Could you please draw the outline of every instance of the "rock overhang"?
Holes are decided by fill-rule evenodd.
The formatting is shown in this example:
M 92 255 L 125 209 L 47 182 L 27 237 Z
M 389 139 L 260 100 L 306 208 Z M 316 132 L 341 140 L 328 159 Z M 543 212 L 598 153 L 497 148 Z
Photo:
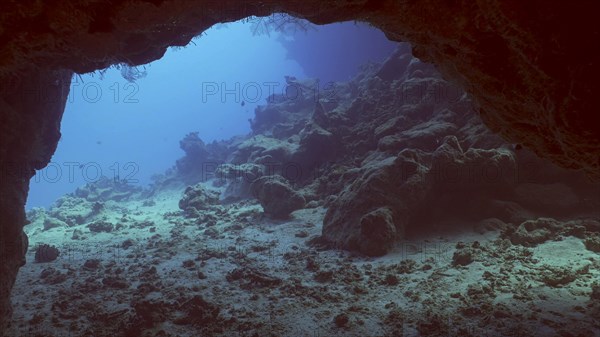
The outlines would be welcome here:
M 487 126 L 511 142 L 520 143 L 563 167 L 585 170 L 592 177 L 600 177 L 600 130 L 593 123 L 598 105 L 593 98 L 594 75 L 600 72 L 594 60 L 599 55 L 589 44 L 578 42 L 587 35 L 591 40 L 600 32 L 591 15 L 591 1 L 576 4 L 506 1 L 498 3 L 488 1 L 444 3 L 425 1 L 416 4 L 406 1 L 341 1 L 325 3 L 317 1 L 256 2 L 250 1 L 162 1 L 122 0 L 108 2 L 85 1 L 54 4 L 32 3 L 3 4 L 0 26 L 1 56 L 0 77 L 17 76 L 33 68 L 64 68 L 80 73 L 90 72 L 119 63 L 139 65 L 161 58 L 169 46 L 183 46 L 214 24 L 282 12 L 320 24 L 351 20 L 364 21 L 382 30 L 390 40 L 412 42 L 414 56 L 434 64 L 446 78 L 461 86 L 475 98 Z

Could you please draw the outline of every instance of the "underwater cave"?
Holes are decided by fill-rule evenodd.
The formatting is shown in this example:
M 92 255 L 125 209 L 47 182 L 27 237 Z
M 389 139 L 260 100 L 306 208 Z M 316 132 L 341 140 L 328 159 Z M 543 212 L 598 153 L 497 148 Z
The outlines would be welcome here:
M 67 2 L 22 1 L 0 3 L 0 336 L 600 336 L 600 124 L 594 114 L 600 106 L 596 98 L 599 52 L 593 44 L 600 32 L 592 1 L 565 2 L 475 1 L 253 1 L 116 0 Z

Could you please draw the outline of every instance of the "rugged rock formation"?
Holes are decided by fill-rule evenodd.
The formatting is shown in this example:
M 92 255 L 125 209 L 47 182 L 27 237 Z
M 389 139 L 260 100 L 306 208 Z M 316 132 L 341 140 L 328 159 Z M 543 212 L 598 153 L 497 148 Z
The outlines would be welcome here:
M 82 73 L 104 68 L 116 63 L 143 64 L 161 57 L 169 45 L 185 46 L 191 38 L 215 23 L 236 20 L 252 15 L 267 15 L 275 11 L 288 12 L 320 24 L 345 20 L 364 20 L 381 29 L 390 39 L 411 41 L 416 56 L 425 61 L 434 63 L 443 74 L 471 94 L 480 106 L 482 119 L 493 130 L 511 142 L 520 144 L 564 167 L 583 170 L 593 177 L 600 177 L 600 131 L 595 121 L 599 103 L 594 90 L 599 73 L 599 52 L 593 45 L 600 31 L 593 1 L 568 2 L 476 1 L 463 0 L 454 2 L 424 1 L 382 1 L 362 0 L 346 2 L 299 1 L 261 2 L 193 2 L 181 0 L 118 0 L 109 2 L 88 1 L 52 3 L 36 2 L 5 2 L 0 5 L 0 102 L 2 133 L 0 147 L 3 183 L 0 188 L 0 253 L 2 257 L 0 264 L 0 327 L 9 311 L 8 295 L 23 256 L 24 248 L 21 229 L 25 221 L 23 207 L 27 191 L 27 182 L 34 170 L 46 166 L 58 140 L 58 128 L 65 101 L 70 72 L 58 69 L 67 69 Z M 48 101 L 27 97 L 30 93 L 52 99 Z M 412 71 L 412 78 L 422 77 L 422 70 Z M 381 148 L 388 148 L 389 143 L 386 139 Z
M 246 163 L 245 164 L 237 165 L 228 164 L 220 165 L 215 172 L 216 184 L 227 184 L 226 190 L 222 193 L 221 198 L 222 202 L 227 202 L 254 197 L 252 190 L 252 184 L 258 179 L 263 176 L 265 168 L 261 165 Z
M 323 229 L 323 236 L 342 248 L 358 250 L 367 255 L 382 255 L 387 253 L 397 239 L 402 238 L 407 227 L 415 223 L 420 211 L 426 209 L 430 215 L 432 209 L 444 209 L 445 211 L 458 206 L 451 203 L 452 199 L 461 194 L 468 196 L 477 195 L 481 198 L 495 197 L 506 194 L 512 185 L 505 174 L 500 174 L 496 177 L 490 177 L 480 173 L 488 171 L 513 173 L 515 169 L 514 159 L 509 151 L 476 149 L 472 148 L 464 153 L 455 136 L 447 136 L 440 147 L 432 153 L 427 153 L 414 149 L 403 150 L 398 155 L 381 160 L 371 160 L 361 168 L 364 173 L 343 191 L 331 205 L 324 220 Z M 464 211 L 464 206 L 459 208 Z
M 402 153 L 396 158 L 391 157 L 383 160 L 370 162 L 364 169 L 362 176 L 350 185 L 338 196 L 329 209 L 325 217 L 323 227 L 323 234 L 325 238 L 335 243 L 338 247 L 347 249 L 358 250 L 367 255 L 384 255 L 398 238 L 403 236 L 404 229 L 409 211 L 417 206 L 426 196 L 432 185 L 426 181 L 427 168 L 421 165 L 415 158 L 416 153 L 408 151 Z M 396 191 L 392 195 L 389 191 Z
M 484 126 L 472 108 L 472 102 L 461 89 L 442 79 L 433 67 L 412 57 L 408 45 L 402 45 L 383 65 L 366 66 L 353 80 L 346 83 L 336 83 L 325 97 L 314 98 L 315 80 L 286 79 L 289 84 L 301 89 L 293 100 L 281 95 L 273 95 L 265 106 L 259 106 L 251 122 L 253 134 L 229 145 L 232 163 L 219 167 L 216 174 L 231 181 L 226 193 L 233 197 L 248 197 L 248 183 L 233 183 L 236 176 L 248 175 L 255 179 L 264 174 L 263 180 L 283 176 L 297 185 L 308 207 L 327 206 L 328 211 L 323 224 L 323 237 L 336 247 L 359 251 L 368 255 L 384 255 L 406 234 L 454 219 L 481 222 L 481 229 L 488 227 L 503 228 L 510 224 L 517 225 L 536 215 L 562 217 L 592 210 L 599 201 L 593 190 L 599 187 L 586 181 L 583 175 L 558 168 L 527 151 L 507 143 Z M 267 214 L 273 214 L 281 193 L 257 195 Z M 279 217 L 287 216 L 288 210 Z M 592 201 L 586 205 L 583 200 Z
M 253 194 L 258 200 L 266 213 L 275 218 L 285 219 L 285 218 L 289 217 L 290 213 L 303 207 L 305 203 L 305 200 L 303 196 L 294 190 L 286 180 L 286 179 L 279 175 L 275 175 L 271 176 L 264 176 L 253 182 L 252 187 Z
M 177 172 L 189 182 L 205 181 L 206 179 L 210 178 L 217 166 L 225 161 L 225 159 L 229 153 L 227 144 L 215 141 L 211 143 L 207 144 L 199 137 L 198 132 L 191 132 L 180 141 L 180 148 L 185 152 L 185 156 L 176 162 Z
M 65 223 L 69 226 L 73 226 L 82 224 L 90 219 L 94 214 L 94 204 L 83 197 L 67 196 L 62 197 L 55 202 L 53 207 L 48 211 L 50 219 L 57 219 Z
M 21 78 L 10 82 L 3 81 L 0 90 L 0 169 L 0 329 L 1 332 L 11 311 L 9 300 L 9 295 L 19 267 L 25 263 L 24 256 L 27 249 L 27 239 L 21 230 L 26 221 L 24 208 L 30 179 L 34 174 L 36 169 L 41 169 L 47 165 L 55 149 L 60 136 L 59 127 L 69 90 L 68 85 L 72 73 L 68 71 L 55 71 L 41 69 L 25 73 Z
M 140 193 L 143 188 L 128 183 L 126 179 L 121 179 L 118 177 L 109 178 L 105 176 L 101 176 L 96 182 L 86 184 L 85 186 L 77 188 L 73 195 L 91 202 L 102 202 L 110 200 L 121 201 L 126 200 L 136 193 Z
M 205 188 L 200 184 L 195 185 L 187 187 L 182 198 L 179 202 L 179 208 L 185 212 L 187 216 L 194 217 L 199 217 L 199 211 L 205 210 L 219 203 L 219 193 Z
M 281 165 L 284 163 L 289 162 L 291 156 L 297 149 L 298 145 L 286 141 L 286 139 L 281 139 L 274 137 L 260 134 L 252 137 L 246 140 L 240 144 L 232 155 L 233 156 L 232 163 L 235 164 L 251 163 L 273 165 Z

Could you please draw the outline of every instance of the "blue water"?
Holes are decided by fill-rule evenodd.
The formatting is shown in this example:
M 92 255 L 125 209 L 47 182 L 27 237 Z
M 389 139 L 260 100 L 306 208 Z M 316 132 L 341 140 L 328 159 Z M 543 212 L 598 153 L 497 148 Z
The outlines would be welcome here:
M 87 182 L 93 182 L 102 175 L 113 178 L 118 177 L 140 185 L 150 183 L 152 175 L 162 173 L 173 165 L 184 153 L 179 148 L 179 142 L 188 132 L 197 131 L 205 142 L 246 134 L 250 131 L 249 119 L 253 117 L 255 107 L 263 103 L 273 90 L 280 93 L 286 88 L 284 76 L 320 78 L 322 82 L 346 80 L 355 74 L 359 65 L 371 61 L 383 61 L 397 45 L 388 41 L 380 31 L 362 24 L 346 23 L 311 27 L 306 31 L 300 30 L 293 34 L 281 34 L 274 30 L 265 34 L 255 34 L 258 20 L 254 19 L 213 27 L 184 48 L 169 49 L 163 58 L 138 69 L 147 72 L 146 76 L 131 83 L 122 76 L 120 69 L 110 68 L 102 76 L 99 72 L 74 77 L 61 126 L 62 137 L 50 165 L 32 177 L 26 208 L 50 206 L 53 201 Z

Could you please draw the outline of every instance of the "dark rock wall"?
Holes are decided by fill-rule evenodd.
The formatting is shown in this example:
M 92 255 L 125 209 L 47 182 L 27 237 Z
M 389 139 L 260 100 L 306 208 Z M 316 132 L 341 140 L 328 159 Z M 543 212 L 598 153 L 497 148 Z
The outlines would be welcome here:
M 43 92 L 50 97 L 65 97 L 61 84 L 69 78 L 67 72 L 55 72 L 50 69 L 67 69 L 82 73 L 104 68 L 115 63 L 143 64 L 161 57 L 169 45 L 186 45 L 191 38 L 215 23 L 238 20 L 251 15 L 264 15 L 279 11 L 306 18 L 319 24 L 348 20 L 364 20 L 381 29 L 391 40 L 412 42 L 414 54 L 425 61 L 434 63 L 443 75 L 461 86 L 472 95 L 480 106 L 482 118 L 489 127 L 511 142 L 518 143 L 564 167 L 584 170 L 591 176 L 600 178 L 600 131 L 594 115 L 599 107 L 594 88 L 600 69 L 597 61 L 600 51 L 595 46 L 600 30 L 596 15 L 596 2 L 592 0 L 572 2 L 535 0 L 526 2 L 517 0 L 495 1 L 478 0 L 436 1 L 359 0 L 326 2 L 318 0 L 253 2 L 247 1 L 128 0 L 101 1 L 86 0 L 55 2 L 34 1 L 2 2 L 0 6 L 0 64 L 2 139 L 0 146 L 0 161 L 4 170 L 0 194 L 1 264 L 0 317 L 6 316 L 9 291 L 23 256 L 21 229 L 24 223 L 23 205 L 26 197 L 28 180 L 35 168 L 42 168 L 53 153 L 59 136 L 58 129 L 65 99 L 52 102 L 24 97 L 22 93 Z
M 60 122 L 68 94 L 72 72 L 40 69 L 25 74 L 18 80 L 3 83 L 0 92 L 0 237 L 0 328 L 4 328 L 5 320 L 11 312 L 9 300 L 10 292 L 20 266 L 25 263 L 24 256 L 27 249 L 27 239 L 21 228 L 26 222 L 24 208 L 28 191 L 30 178 L 35 174 L 35 169 L 41 169 L 48 164 L 60 137 Z
M 104 2 L 86 0 L 60 3 L 28 2 L 9 2 L 0 6 L 0 77 L 19 76 L 34 64 L 71 69 L 77 72 L 89 72 L 119 62 L 142 64 L 160 58 L 169 45 L 185 45 L 195 36 L 215 23 L 241 19 L 251 15 L 267 15 L 275 11 L 287 12 L 321 24 L 346 20 L 366 21 L 381 29 L 391 40 L 412 42 L 415 56 L 435 64 L 444 76 L 459 84 L 472 94 L 481 107 L 482 117 L 487 125 L 511 142 L 520 143 L 563 167 L 582 169 L 596 177 L 600 177 L 600 127 L 596 126 L 594 113 L 600 105 L 594 96 L 595 81 L 600 73 L 597 61 L 600 52 L 593 43 L 600 33 L 600 25 L 595 17 L 595 2 L 591 0 L 572 2 L 466 0 L 442 2 L 431 0 L 417 1 L 381 1 L 365 0 L 324 2 L 315 0 L 254 2 L 247 1 L 119 0 Z

